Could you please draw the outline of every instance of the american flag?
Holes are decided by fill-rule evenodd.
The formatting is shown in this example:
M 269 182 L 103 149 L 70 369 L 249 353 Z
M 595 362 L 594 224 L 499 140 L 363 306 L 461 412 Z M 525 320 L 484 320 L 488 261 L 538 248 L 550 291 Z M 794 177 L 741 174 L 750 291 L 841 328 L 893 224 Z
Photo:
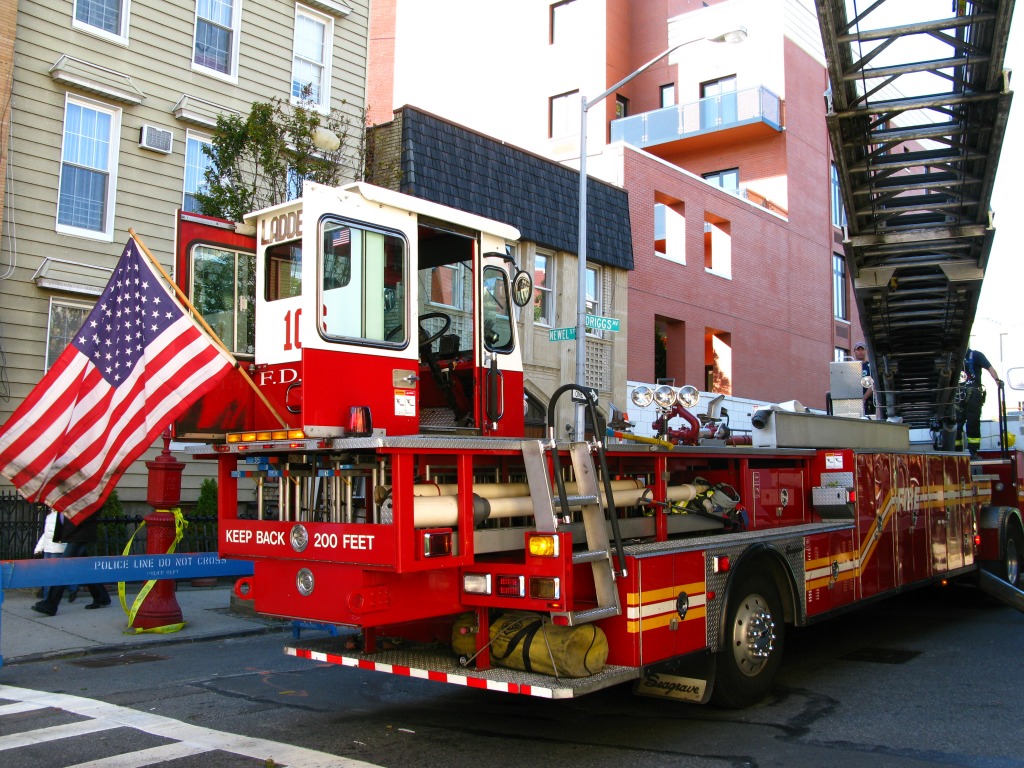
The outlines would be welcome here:
M 233 367 L 233 361 L 201 331 L 175 299 L 132 238 L 128 243 L 106 288 L 75 338 L 0 430 L 0 470 L 28 500 L 44 503 L 73 520 L 86 517 L 100 508 L 119 478 L 183 410 L 212 388 Z

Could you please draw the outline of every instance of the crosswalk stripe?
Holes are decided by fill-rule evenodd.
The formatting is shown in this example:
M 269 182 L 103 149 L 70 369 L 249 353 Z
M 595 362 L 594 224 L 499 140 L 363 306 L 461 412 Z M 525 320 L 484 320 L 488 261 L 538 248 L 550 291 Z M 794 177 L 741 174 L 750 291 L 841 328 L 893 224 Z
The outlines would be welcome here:
M 0 737 L 0 751 L 4 751 L 42 743 L 109 730 L 119 727 L 117 723 L 96 719 L 92 719 L 16 733 Z
M 39 710 L 45 708 L 41 705 L 27 702 L 16 702 L 10 704 L 0 705 L 0 717 L 31 711 Z
M 91 720 L 0 737 L 0 749 L 12 749 L 18 739 L 22 740 L 15 746 L 25 746 L 71 735 L 77 729 L 81 734 L 122 727 L 131 728 L 165 738 L 176 740 L 196 749 L 200 752 L 217 750 L 262 760 L 273 760 L 276 765 L 294 768 L 380 768 L 373 764 L 283 743 L 219 731 L 189 724 L 170 718 L 114 705 L 100 701 L 66 694 L 50 693 L 0 684 L 0 699 L 63 710 L 87 717 Z M 112 758 L 106 758 L 101 765 L 108 766 Z M 136 764 L 128 761 L 127 766 Z
M 196 755 L 210 751 L 204 747 L 183 742 L 177 742 L 124 754 L 112 756 L 68 766 L 68 768 L 140 768 L 162 762 Z

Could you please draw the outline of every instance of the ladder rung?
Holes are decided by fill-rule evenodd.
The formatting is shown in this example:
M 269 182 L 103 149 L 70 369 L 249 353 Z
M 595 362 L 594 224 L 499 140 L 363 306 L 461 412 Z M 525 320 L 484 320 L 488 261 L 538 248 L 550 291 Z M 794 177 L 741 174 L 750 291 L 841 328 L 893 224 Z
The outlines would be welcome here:
M 616 605 L 610 605 L 606 606 L 598 606 L 591 608 L 570 612 L 568 615 L 570 621 L 570 625 L 575 625 L 595 621 L 602 619 L 616 616 L 620 614 L 620 608 Z
M 609 555 L 608 550 L 594 550 L 590 551 L 585 551 L 573 552 L 572 559 L 573 564 L 581 564 L 608 559 Z

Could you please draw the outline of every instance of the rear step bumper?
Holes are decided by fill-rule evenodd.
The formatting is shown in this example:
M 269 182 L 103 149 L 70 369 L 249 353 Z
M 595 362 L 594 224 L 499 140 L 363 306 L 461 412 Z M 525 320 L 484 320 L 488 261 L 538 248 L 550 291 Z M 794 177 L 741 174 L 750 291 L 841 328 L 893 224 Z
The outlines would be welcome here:
M 435 645 L 384 651 L 368 654 L 346 649 L 346 637 L 332 637 L 289 644 L 284 650 L 286 654 L 315 661 L 488 690 L 553 699 L 572 698 L 640 678 L 640 670 L 632 667 L 606 666 L 600 673 L 584 678 L 558 678 L 499 667 L 483 670 L 461 666 L 453 652 Z

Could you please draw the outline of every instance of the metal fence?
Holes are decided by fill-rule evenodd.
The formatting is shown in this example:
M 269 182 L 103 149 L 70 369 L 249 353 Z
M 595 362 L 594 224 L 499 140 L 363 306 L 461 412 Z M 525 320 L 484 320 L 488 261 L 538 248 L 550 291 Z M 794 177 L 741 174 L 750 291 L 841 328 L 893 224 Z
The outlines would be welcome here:
M 26 501 L 15 492 L 5 491 L 0 493 L 0 560 L 11 560 L 32 558 L 35 545 L 43 531 L 45 518 L 49 511 L 45 505 Z M 142 516 L 136 515 L 104 516 L 99 521 L 95 555 L 100 556 L 111 556 L 122 555 L 129 540 L 133 542 L 129 554 L 146 554 L 146 528 L 132 539 L 143 520 Z M 187 524 L 183 537 L 175 550 L 179 552 L 216 552 L 218 544 L 218 522 L 216 517 L 190 515 L 186 513 Z

